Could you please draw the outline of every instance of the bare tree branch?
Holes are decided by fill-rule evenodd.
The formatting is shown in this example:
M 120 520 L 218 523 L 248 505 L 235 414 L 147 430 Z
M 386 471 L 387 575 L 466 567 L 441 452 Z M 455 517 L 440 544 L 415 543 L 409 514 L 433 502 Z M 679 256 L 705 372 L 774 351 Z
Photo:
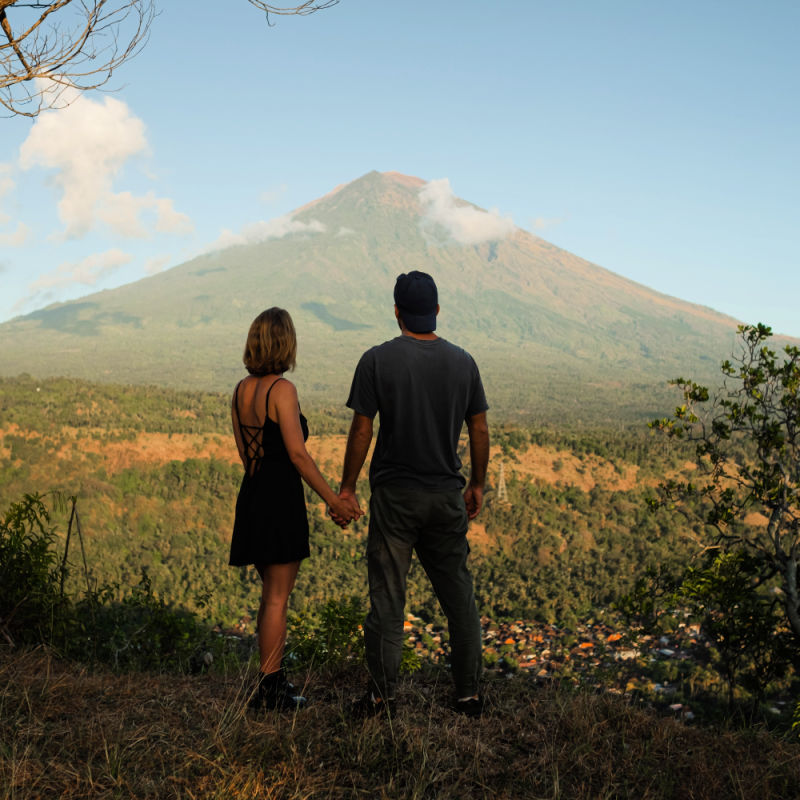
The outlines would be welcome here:
M 67 105 L 79 91 L 98 88 L 108 82 L 117 67 L 137 54 L 146 43 L 155 13 L 154 0 L 55 0 L 51 2 L 21 2 L 17 0 L 0 0 L 0 23 L 5 39 L 0 38 L 0 104 L 11 114 L 35 117 L 41 110 Z
M 262 0 L 248 0 L 251 4 L 269 14 L 284 15 L 299 15 L 304 16 L 333 6 L 337 4 L 340 0 L 309 0 L 293 7 L 281 7 L 272 5 L 267 3 Z
M 108 82 L 116 68 L 139 52 L 146 43 L 155 14 L 155 0 L 53 0 L 49 2 L 26 2 L 22 0 L 0 0 L 0 103 L 9 114 L 34 117 L 44 109 L 61 107 L 73 101 L 79 92 L 100 87 Z M 275 6 L 260 0 L 247 0 L 266 14 L 269 25 L 269 14 L 304 16 L 337 4 L 340 0 L 308 0 L 292 7 Z

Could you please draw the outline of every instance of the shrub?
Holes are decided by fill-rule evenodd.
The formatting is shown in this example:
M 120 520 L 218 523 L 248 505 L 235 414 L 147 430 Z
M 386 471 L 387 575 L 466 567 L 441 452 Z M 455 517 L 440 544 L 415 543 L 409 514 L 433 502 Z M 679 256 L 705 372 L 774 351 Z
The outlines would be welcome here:
M 359 597 L 353 596 L 346 600 L 329 600 L 316 612 L 303 612 L 295 617 L 291 624 L 288 636 L 287 658 L 295 667 L 307 667 L 341 663 L 348 660 L 363 658 L 364 647 L 361 626 L 364 616 L 363 603 Z
M 66 655 L 84 661 L 97 661 L 111 665 L 114 669 L 128 671 L 184 672 L 197 670 L 202 665 L 208 666 L 224 646 L 224 641 L 215 635 L 190 612 L 172 607 L 154 595 L 147 571 L 143 568 L 140 581 L 120 602 L 112 600 L 117 588 L 108 586 L 86 595 L 76 606 L 72 620 L 72 633 L 64 647 Z
M 325 666 L 338 666 L 349 661 L 362 661 L 364 657 L 364 647 L 362 625 L 365 614 L 363 602 L 358 596 L 351 596 L 348 600 L 331 599 L 314 612 L 304 612 L 295 617 L 290 626 L 286 651 L 287 660 L 294 668 L 305 668 Z M 406 674 L 421 669 L 421 659 L 413 648 L 404 643 L 399 672 Z
M 25 494 L 22 500 L 10 506 L 0 524 L 0 633 L 10 644 L 33 643 L 51 640 L 63 620 L 68 604 L 61 591 L 64 567 L 59 562 L 55 549 L 55 533 L 41 495 Z

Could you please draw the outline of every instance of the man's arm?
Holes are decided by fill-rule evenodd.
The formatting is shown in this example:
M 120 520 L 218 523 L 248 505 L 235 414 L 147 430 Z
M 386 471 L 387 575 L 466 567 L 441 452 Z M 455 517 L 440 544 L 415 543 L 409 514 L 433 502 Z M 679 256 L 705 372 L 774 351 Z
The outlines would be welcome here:
M 373 419 L 355 411 L 348 436 L 339 495 L 344 498 L 351 498 L 355 499 L 356 483 L 362 467 L 366 459 L 373 436 Z
M 464 497 L 469 519 L 474 519 L 478 514 L 482 506 L 484 488 L 489 457 L 490 441 L 486 413 L 482 412 L 466 419 L 469 438 L 470 449 L 471 471 L 470 478 Z

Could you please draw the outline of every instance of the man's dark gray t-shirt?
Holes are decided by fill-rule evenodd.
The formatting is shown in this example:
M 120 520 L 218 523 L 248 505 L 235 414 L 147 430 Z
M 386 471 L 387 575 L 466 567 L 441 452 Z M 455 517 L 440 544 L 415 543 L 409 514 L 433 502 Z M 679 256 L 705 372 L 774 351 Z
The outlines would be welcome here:
M 461 473 L 461 461 L 457 453 L 458 440 L 465 419 L 485 411 L 488 407 L 477 365 L 467 352 L 443 339 L 424 340 L 402 335 L 365 352 L 355 371 L 347 406 L 357 413 L 372 418 L 379 412 L 380 427 L 370 469 L 370 484 L 373 489 L 383 483 L 441 491 L 462 488 L 466 482 Z

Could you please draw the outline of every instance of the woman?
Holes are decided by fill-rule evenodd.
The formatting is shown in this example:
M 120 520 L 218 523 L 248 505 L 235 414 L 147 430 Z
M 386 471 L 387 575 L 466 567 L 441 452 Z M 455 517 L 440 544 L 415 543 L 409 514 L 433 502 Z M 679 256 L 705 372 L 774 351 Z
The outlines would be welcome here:
M 286 615 L 289 596 L 293 588 L 301 560 L 309 556 L 309 533 L 302 478 L 327 504 L 331 513 L 345 524 L 362 513 L 356 501 L 342 501 L 326 482 L 305 447 L 308 431 L 305 417 L 300 413 L 296 389 L 282 374 L 296 365 L 296 334 L 288 311 L 273 307 L 261 313 L 251 324 L 242 360 L 250 375 L 237 384 L 232 397 L 232 417 L 234 436 L 245 471 L 237 501 L 229 564 L 238 566 L 254 564 L 262 580 L 262 594 L 257 621 L 260 667 L 259 683 L 249 704 L 254 708 L 293 709 L 303 707 L 305 700 L 288 681 L 281 666 L 286 635 Z

